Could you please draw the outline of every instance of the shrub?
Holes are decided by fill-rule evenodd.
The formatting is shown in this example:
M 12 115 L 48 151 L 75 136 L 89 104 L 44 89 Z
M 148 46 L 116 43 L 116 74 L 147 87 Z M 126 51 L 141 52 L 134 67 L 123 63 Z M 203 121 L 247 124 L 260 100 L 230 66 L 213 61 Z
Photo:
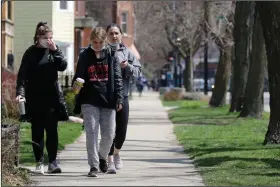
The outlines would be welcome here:
M 11 186 L 22 185 L 20 186 L 26 185 L 30 182 L 29 180 L 29 176 L 27 171 L 21 168 L 16 167 L 19 163 L 19 141 L 20 127 L 21 126 L 17 125 L 18 121 L 11 119 L 5 118 L 7 119 L 2 119 L 1 139 L 1 143 L 2 149 L 1 149 L 2 177 L 2 184 Z
M 160 87 L 159 90 L 159 94 L 162 95 L 171 90 L 170 89 L 169 87 Z
M 163 96 L 163 100 L 168 101 L 172 101 L 181 100 L 183 97 L 183 90 L 180 88 L 173 88 L 169 91 L 164 93 Z
M 15 100 L 16 98 L 16 90 L 15 92 L 16 84 L 16 75 L 12 73 L 8 70 L 3 67 L 2 68 L 2 90 L 1 109 L 1 117 L 4 118 L 19 118 L 19 116 L 17 104 Z
M 69 114 L 69 115 L 74 116 L 75 114 L 74 115 L 73 111 L 75 104 L 75 95 L 72 91 L 71 89 L 68 89 L 64 91 L 65 98 Z

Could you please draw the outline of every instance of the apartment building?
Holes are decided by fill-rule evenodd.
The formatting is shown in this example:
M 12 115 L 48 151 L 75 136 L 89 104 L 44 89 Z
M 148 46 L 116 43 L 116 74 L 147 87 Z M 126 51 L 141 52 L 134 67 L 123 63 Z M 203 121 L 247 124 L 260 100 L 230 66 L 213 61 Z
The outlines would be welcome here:
M 15 27 L 14 47 L 15 55 L 15 62 L 18 67 L 21 62 L 22 57 L 26 49 L 33 44 L 33 38 L 35 33 L 35 29 L 38 22 L 42 21 L 46 21 L 48 25 L 52 27 L 53 31 L 53 38 L 55 42 L 62 50 L 68 62 L 68 66 L 66 72 L 74 72 L 74 29 L 75 1 L 68 1 L 62 0 L 60 1 L 13 1 L 15 13 L 14 17 Z
M 8 68 L 8 55 L 9 53 L 13 54 L 14 52 L 14 1 L 6 1 L 2 3 L 1 22 L 1 40 L 2 44 L 1 51 L 1 65 L 6 68 Z
M 95 21 L 93 17 L 88 17 L 88 15 L 86 11 L 86 2 L 84 1 L 76 1 L 75 4 L 75 24 L 74 30 L 75 28 L 74 35 L 74 54 L 75 68 L 77 63 L 79 52 L 80 54 L 80 49 L 85 47 L 89 45 L 90 41 L 90 34 L 93 28 L 97 26 L 98 22 Z
M 135 36 L 137 32 L 135 29 L 135 26 L 136 22 L 134 8 L 135 8 L 134 3 L 133 1 L 94 1 L 86 0 L 86 10 L 88 14 L 88 17 L 94 17 L 94 19 L 98 21 L 98 26 L 106 27 L 108 24 L 115 23 L 119 24 L 124 34 L 123 37 L 123 42 L 127 48 L 128 47 L 139 60 L 141 57 L 137 49 L 134 44 L 135 42 Z

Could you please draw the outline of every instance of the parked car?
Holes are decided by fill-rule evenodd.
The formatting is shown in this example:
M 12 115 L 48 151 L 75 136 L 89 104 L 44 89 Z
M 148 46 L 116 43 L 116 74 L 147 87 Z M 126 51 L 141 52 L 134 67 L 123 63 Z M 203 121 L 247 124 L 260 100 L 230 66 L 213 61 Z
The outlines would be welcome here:
M 194 79 L 193 81 L 193 85 L 194 91 L 199 92 L 203 91 L 204 89 L 204 79 L 200 79 L 202 78 L 198 79 Z M 210 91 L 214 88 L 213 85 L 214 85 L 211 80 L 208 80 L 208 91 Z

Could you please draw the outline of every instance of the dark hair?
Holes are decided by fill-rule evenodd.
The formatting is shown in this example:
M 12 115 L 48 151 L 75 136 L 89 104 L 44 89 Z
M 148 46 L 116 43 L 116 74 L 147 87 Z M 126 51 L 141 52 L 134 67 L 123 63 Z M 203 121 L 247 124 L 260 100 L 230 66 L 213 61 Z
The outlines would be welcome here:
M 44 35 L 49 32 L 52 32 L 52 30 L 47 24 L 47 22 L 39 22 L 36 27 L 35 34 L 33 40 L 34 40 L 34 44 L 37 44 L 39 37 L 39 36 Z
M 114 23 L 113 23 L 109 25 L 108 25 L 106 29 L 107 34 L 110 28 L 111 29 L 113 27 L 117 27 L 119 30 L 121 34 L 123 34 L 122 30 L 118 24 Z

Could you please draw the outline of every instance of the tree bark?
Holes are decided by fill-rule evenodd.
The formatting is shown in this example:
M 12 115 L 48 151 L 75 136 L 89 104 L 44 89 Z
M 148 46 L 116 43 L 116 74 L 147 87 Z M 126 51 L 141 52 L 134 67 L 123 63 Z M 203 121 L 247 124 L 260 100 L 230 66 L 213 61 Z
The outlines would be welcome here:
M 204 14 L 204 26 L 203 24 L 204 30 L 205 39 L 204 44 L 204 94 L 207 95 L 208 95 L 208 48 L 209 32 L 208 28 L 209 22 L 209 15 L 210 11 L 209 6 L 210 8 L 208 0 L 203 2 Z
M 246 88 L 244 103 L 244 106 L 240 114 L 240 117 L 250 117 L 259 118 L 262 116 L 263 108 L 263 103 L 262 99 L 263 95 L 264 80 L 265 74 L 266 58 L 264 41 L 263 32 L 258 12 L 255 12 L 255 20 L 253 33 L 252 44 L 252 50 L 251 59 L 248 76 L 248 80 Z
M 184 77 L 184 85 L 186 92 L 192 92 L 193 90 L 193 84 L 192 79 L 193 81 L 193 64 L 191 56 L 192 56 L 190 52 L 187 56 L 186 61 L 186 65 L 184 73 L 185 74 Z
M 190 92 L 193 90 L 193 86 L 192 82 L 193 78 L 193 66 L 191 50 L 190 48 L 191 48 L 190 44 L 186 43 L 184 43 L 186 49 L 183 48 L 185 47 L 178 47 L 174 41 L 172 39 L 170 31 L 169 32 L 168 27 L 166 24 L 165 29 L 167 36 L 167 38 L 171 46 L 178 50 L 178 51 L 182 58 L 184 58 L 186 62 L 186 66 L 184 70 L 183 69 L 184 84 L 183 82 L 186 91 L 189 92 Z M 183 38 L 182 41 L 185 41 Z
M 267 132 L 265 136 L 264 145 L 269 144 L 280 144 L 280 117 L 279 113 L 280 109 L 280 65 L 279 61 L 280 57 L 280 2 L 274 1 L 267 1 L 269 2 L 261 1 L 256 1 L 256 10 L 259 11 L 261 21 L 265 40 L 268 65 L 269 92 L 270 94 L 270 117 Z
M 220 49 L 220 60 L 218 65 L 217 70 L 215 77 L 215 84 L 214 88 L 209 104 L 212 107 L 219 107 L 225 105 L 226 101 L 226 96 L 228 85 L 230 75 L 231 63 L 231 47 L 230 45 L 226 45 Z
M 236 5 L 234 21 L 235 20 L 234 32 L 233 30 L 235 45 L 235 56 L 233 64 L 233 80 L 231 96 L 232 95 L 231 103 L 230 112 L 241 111 L 243 103 L 243 99 L 245 94 L 245 88 L 247 81 L 248 70 L 249 64 L 249 46 L 251 39 L 252 27 L 251 29 L 253 15 L 254 7 L 254 2 L 246 1 L 237 1 Z

